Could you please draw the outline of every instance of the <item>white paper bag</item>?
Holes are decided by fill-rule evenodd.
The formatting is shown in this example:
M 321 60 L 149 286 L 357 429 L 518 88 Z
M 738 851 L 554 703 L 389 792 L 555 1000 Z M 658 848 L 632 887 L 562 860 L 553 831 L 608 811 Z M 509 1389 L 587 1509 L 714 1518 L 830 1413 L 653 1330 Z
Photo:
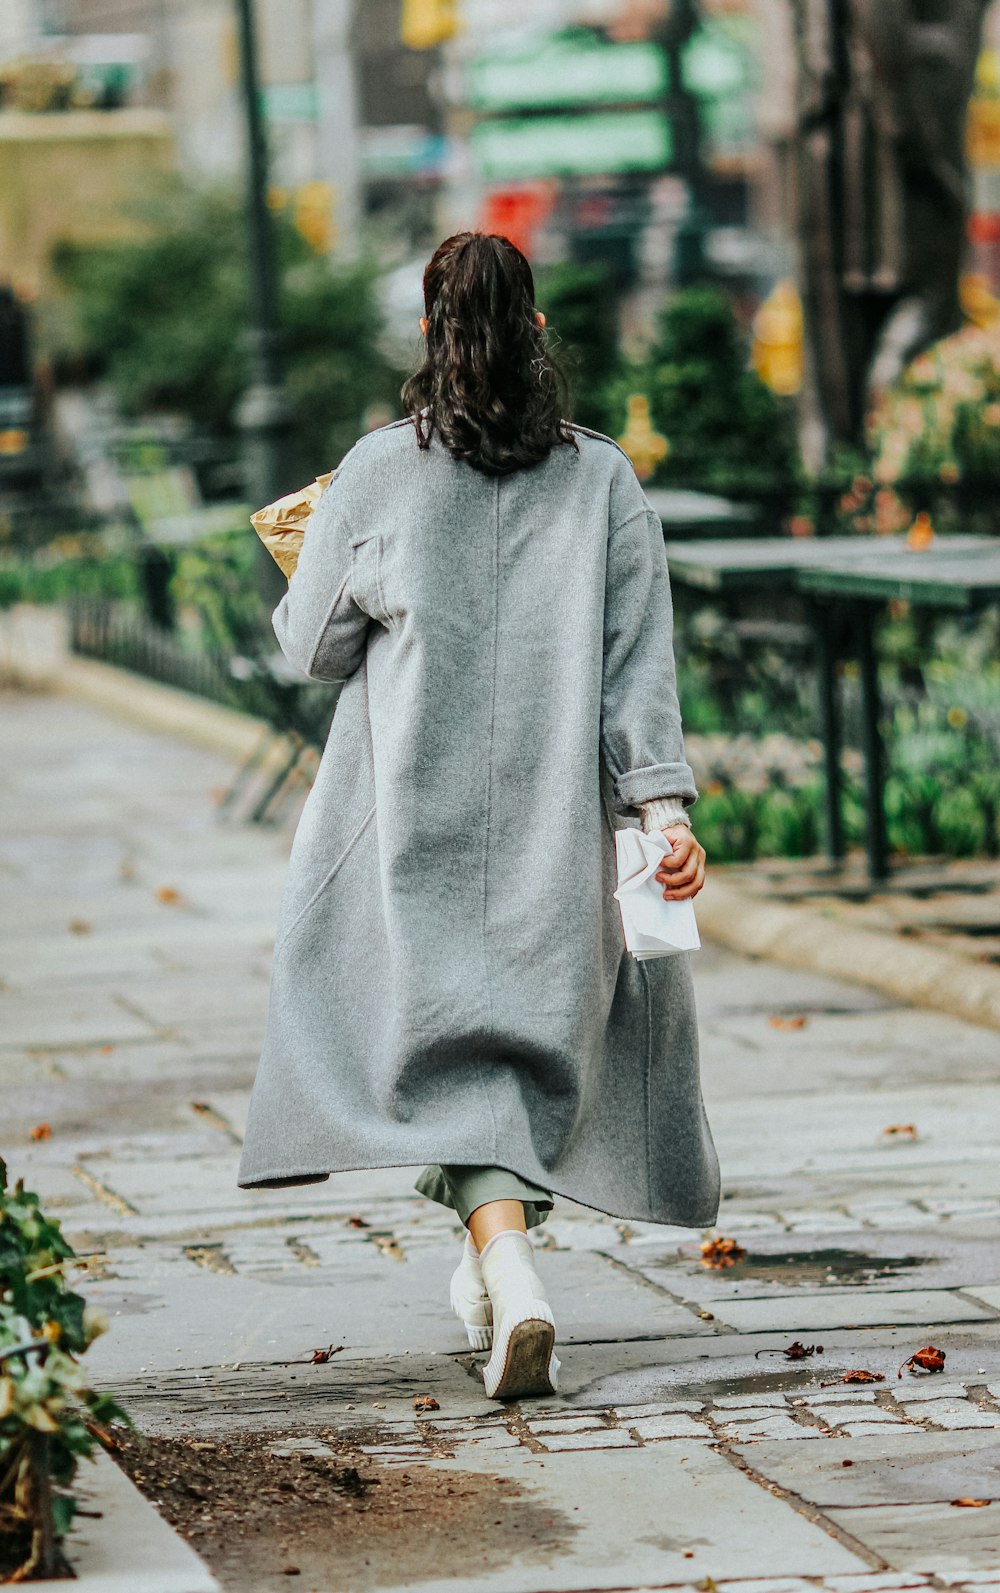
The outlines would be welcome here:
M 614 895 L 620 907 L 627 950 L 638 960 L 667 956 L 700 948 L 700 942 L 692 900 L 664 900 L 662 893 L 664 888 L 654 877 L 663 857 L 671 854 L 672 848 L 662 832 L 646 833 L 637 828 L 628 827 L 615 831 L 618 885 Z

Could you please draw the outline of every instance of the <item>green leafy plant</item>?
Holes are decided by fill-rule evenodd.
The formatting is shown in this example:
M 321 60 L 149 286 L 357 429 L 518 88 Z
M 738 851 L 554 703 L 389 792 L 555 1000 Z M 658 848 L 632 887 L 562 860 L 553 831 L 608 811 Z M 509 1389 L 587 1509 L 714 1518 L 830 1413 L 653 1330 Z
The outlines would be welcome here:
M 78 1358 L 107 1323 L 67 1284 L 66 1273 L 81 1262 L 62 1234 L 59 1223 L 42 1212 L 38 1196 L 25 1190 L 20 1180 L 10 1189 L 5 1165 L 0 1161 L 0 1540 L 8 1579 L 21 1580 L 54 1570 L 57 1542 L 70 1527 L 75 1508 L 72 1483 L 80 1457 L 92 1456 L 98 1443 L 107 1440 L 106 1423 L 127 1418 L 111 1396 L 91 1389 Z
M 229 191 L 207 191 L 174 183 L 151 197 L 136 218 L 145 224 L 146 234 L 130 242 L 93 246 L 63 244 L 54 261 L 68 293 L 72 327 L 58 353 L 65 360 L 82 361 L 109 381 L 126 414 L 168 410 L 187 416 L 202 437 L 235 437 L 235 411 L 249 380 L 247 239 L 242 203 Z M 274 217 L 278 248 L 281 326 L 286 390 L 293 411 L 288 460 L 292 480 L 305 481 L 334 466 L 365 428 L 364 413 L 371 405 L 397 405 L 400 378 L 380 353 L 375 271 L 370 262 L 339 267 L 316 254 L 283 212 Z
M 656 484 L 675 485 L 750 496 L 764 493 L 792 506 L 800 477 L 793 411 L 766 387 L 749 365 L 745 339 L 726 293 L 709 285 L 684 289 L 667 303 L 660 317 L 657 337 L 646 361 L 626 367 L 607 392 L 608 428 L 614 436 L 624 428 L 629 393 L 642 392 L 648 397 L 653 424 L 669 441 L 669 450 L 653 477 Z
M 553 333 L 553 352 L 568 381 L 573 418 L 583 425 L 605 431 L 609 420 L 607 396 L 609 386 L 622 370 L 615 319 L 608 309 L 613 291 L 609 273 L 602 265 L 564 262 L 541 274 L 535 295 Z

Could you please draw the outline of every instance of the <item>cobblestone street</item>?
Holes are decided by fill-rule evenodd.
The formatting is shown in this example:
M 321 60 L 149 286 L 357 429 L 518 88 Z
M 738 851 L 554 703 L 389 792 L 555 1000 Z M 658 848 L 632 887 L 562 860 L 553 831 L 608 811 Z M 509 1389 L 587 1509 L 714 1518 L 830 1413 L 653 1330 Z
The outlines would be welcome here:
M 724 1588 L 731 1593 L 889 1593 L 901 1589 L 1000 1586 L 1000 1036 L 942 1013 L 894 1004 L 872 991 L 706 945 L 696 956 L 705 1094 L 724 1176 L 718 1234 L 738 1240 L 746 1257 L 724 1270 L 702 1265 L 700 1232 L 617 1221 L 562 1201 L 536 1238 L 560 1333 L 561 1395 L 505 1409 L 488 1400 L 447 1296 L 460 1238 L 456 1222 L 413 1192 L 414 1169 L 344 1174 L 307 1189 L 248 1193 L 235 1185 L 240 1136 L 263 1025 L 271 947 L 291 834 L 219 822 L 213 800 L 233 774 L 228 760 L 51 694 L 9 693 L 0 720 L 0 1061 L 4 1106 L 0 1154 L 58 1216 L 79 1252 L 104 1252 L 84 1286 L 112 1323 L 87 1357 L 94 1381 L 113 1388 L 142 1431 L 161 1437 L 263 1434 L 276 1455 L 339 1455 L 369 1474 L 495 1478 L 546 1521 L 540 1539 L 475 1550 L 466 1520 L 438 1532 L 428 1558 L 419 1511 L 406 1524 L 413 1561 L 354 1544 L 332 1567 L 323 1533 L 294 1551 L 302 1588 L 571 1593 L 584 1589 Z M 253 1593 L 285 1587 L 289 1554 L 279 1532 L 205 1556 L 225 1588 Z M 946 1351 L 944 1373 L 923 1374 L 903 1364 L 928 1343 Z M 878 1379 L 845 1386 L 856 1368 Z M 786 1358 L 795 1339 L 811 1353 Z

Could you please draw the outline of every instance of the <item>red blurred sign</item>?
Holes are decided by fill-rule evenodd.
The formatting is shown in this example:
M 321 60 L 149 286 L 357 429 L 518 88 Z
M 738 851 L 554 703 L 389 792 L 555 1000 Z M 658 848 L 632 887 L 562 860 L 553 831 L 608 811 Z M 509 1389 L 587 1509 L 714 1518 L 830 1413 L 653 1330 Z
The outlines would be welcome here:
M 553 182 L 540 182 L 512 189 L 498 189 L 488 193 L 484 199 L 480 224 L 483 231 L 500 234 L 508 238 L 529 258 L 533 252 L 535 235 L 539 227 L 552 210 L 558 194 L 558 184 Z

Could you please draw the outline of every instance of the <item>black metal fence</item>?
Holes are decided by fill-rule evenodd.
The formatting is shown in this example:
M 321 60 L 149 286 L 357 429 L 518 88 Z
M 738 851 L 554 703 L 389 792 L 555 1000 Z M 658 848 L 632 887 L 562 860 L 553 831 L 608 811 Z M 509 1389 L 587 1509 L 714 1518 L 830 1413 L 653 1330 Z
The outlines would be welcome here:
M 233 675 L 233 660 L 218 654 L 188 649 L 171 633 L 132 613 L 125 605 L 109 601 L 75 599 L 69 606 L 69 633 L 71 650 L 237 709 L 247 709 L 246 685 Z

